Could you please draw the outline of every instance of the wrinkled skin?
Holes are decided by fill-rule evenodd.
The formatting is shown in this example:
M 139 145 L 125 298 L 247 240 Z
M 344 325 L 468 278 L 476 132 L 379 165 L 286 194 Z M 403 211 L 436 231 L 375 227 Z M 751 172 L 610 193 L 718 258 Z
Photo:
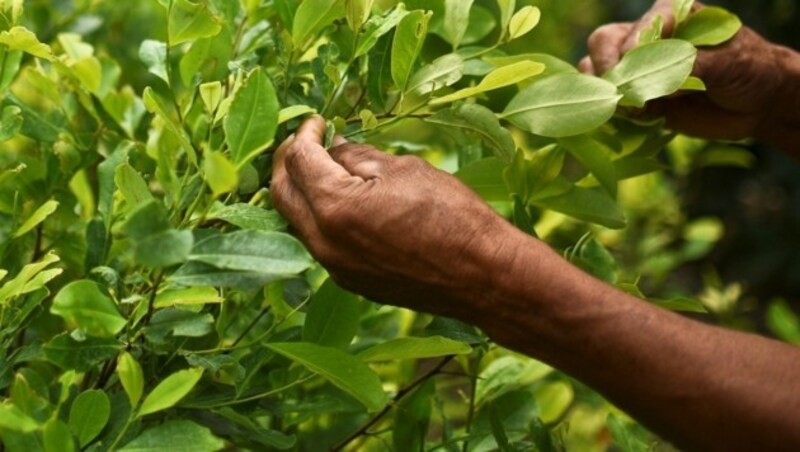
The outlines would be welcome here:
M 793 51 L 770 43 L 748 27 L 744 27 L 732 40 L 718 47 L 700 49 L 694 71 L 707 85 L 707 92 L 682 94 L 649 103 L 644 114 L 651 117 L 664 116 L 669 127 L 687 134 L 704 138 L 737 140 L 751 137 L 760 138 L 792 151 L 798 146 L 784 142 L 775 130 L 777 125 L 788 123 L 793 126 L 797 124 L 797 80 L 796 55 Z M 665 18 L 664 36 L 670 36 L 674 28 L 671 0 L 660 0 L 636 23 L 614 23 L 599 28 L 590 37 L 588 43 L 589 55 L 580 62 L 580 69 L 584 72 L 600 76 L 616 65 L 624 54 L 636 45 L 641 31 L 650 26 L 657 14 Z M 695 10 L 704 7 L 697 3 Z

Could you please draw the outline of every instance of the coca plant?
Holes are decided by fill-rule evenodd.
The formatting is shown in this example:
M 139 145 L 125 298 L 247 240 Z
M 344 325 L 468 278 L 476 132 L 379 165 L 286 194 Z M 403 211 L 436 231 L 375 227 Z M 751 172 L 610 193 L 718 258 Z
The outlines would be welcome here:
M 691 1 L 676 2 L 677 27 L 672 37 L 663 38 L 661 17 L 641 36 L 641 44 L 602 78 L 585 75 L 551 54 L 514 52 L 536 39 L 541 9 L 514 1 L 431 0 L 155 0 L 125 4 L 110 1 L 32 2 L 1 0 L 0 5 L 0 255 L 0 438 L 8 451 L 291 449 L 524 449 L 555 450 L 590 437 L 570 434 L 567 429 L 610 429 L 614 439 L 629 448 L 642 448 L 653 438 L 622 415 L 613 415 L 598 396 L 548 366 L 499 349 L 473 328 L 451 320 L 381 306 L 338 288 L 287 229 L 286 221 L 272 209 L 268 187 L 273 150 L 312 112 L 329 119 L 329 130 L 395 153 L 417 152 L 453 172 L 522 229 L 559 245 L 566 233 L 594 231 L 566 250 L 571 261 L 644 299 L 635 279 L 618 268 L 595 234 L 625 237 L 626 218 L 618 202 L 623 181 L 664 169 L 660 151 L 675 137 L 656 122 L 636 122 L 620 114 L 681 90 L 703 90 L 703 82 L 690 76 L 698 47 L 722 44 L 738 31 L 740 22 L 721 8 L 706 8 L 690 15 Z M 714 223 L 695 224 L 691 251 L 676 260 L 697 258 L 716 240 Z M 674 309 L 703 310 L 690 299 L 661 302 Z

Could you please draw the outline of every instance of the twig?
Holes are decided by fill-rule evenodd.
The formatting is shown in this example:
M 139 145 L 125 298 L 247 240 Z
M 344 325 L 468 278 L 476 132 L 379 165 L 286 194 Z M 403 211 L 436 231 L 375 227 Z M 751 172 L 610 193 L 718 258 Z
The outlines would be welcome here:
M 331 448 L 330 451 L 335 452 L 341 450 L 353 441 L 361 436 L 369 434 L 368 430 L 382 419 L 385 415 L 389 413 L 394 406 L 396 404 L 416 388 L 437 374 L 448 364 L 455 358 L 455 355 L 449 355 L 440 361 L 436 366 L 409 385 L 398 392 L 389 404 L 386 405 L 381 411 L 355 432 Z

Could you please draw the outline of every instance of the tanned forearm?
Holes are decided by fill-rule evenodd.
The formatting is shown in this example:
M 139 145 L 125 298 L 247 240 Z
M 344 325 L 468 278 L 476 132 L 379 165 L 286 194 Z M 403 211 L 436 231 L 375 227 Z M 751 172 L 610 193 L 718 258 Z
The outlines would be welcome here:
M 694 450 L 800 450 L 800 350 L 785 344 L 752 335 L 729 331 L 703 324 L 655 307 L 592 278 L 568 263 L 541 242 L 520 236 L 492 268 L 504 269 L 491 284 L 497 289 L 476 310 L 483 313 L 469 320 L 476 322 L 500 344 L 544 361 L 568 373 L 598 390 L 618 406 L 679 446 Z
M 774 45 L 772 49 L 775 59 L 778 63 L 782 77 L 781 89 L 777 91 L 779 97 L 773 102 L 774 107 L 769 112 L 757 131 L 757 138 L 787 152 L 795 157 L 800 159 L 800 53 L 786 47 Z

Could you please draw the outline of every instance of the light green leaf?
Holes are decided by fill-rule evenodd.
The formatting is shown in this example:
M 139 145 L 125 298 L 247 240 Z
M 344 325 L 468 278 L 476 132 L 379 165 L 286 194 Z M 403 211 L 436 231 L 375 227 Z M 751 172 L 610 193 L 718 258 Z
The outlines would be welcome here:
M 283 124 L 291 120 L 304 115 L 316 113 L 318 111 L 312 107 L 304 105 L 297 105 L 284 108 L 279 112 L 278 119 L 278 124 Z
M 78 395 L 72 403 L 69 414 L 69 428 L 78 439 L 81 448 L 85 447 L 101 432 L 108 422 L 110 414 L 111 408 L 110 400 L 105 392 L 100 390 L 88 390 Z
M 171 0 L 168 22 L 168 29 L 169 45 L 173 47 L 192 40 L 211 37 L 217 35 L 222 29 L 222 21 L 212 13 L 205 1 L 200 1 L 196 3 L 189 0 Z
M 373 412 L 377 411 L 384 407 L 387 401 L 380 379 L 367 365 L 357 358 L 342 350 L 308 343 L 273 343 L 265 345 L 277 353 L 297 362 L 310 370 L 319 374 L 336 386 L 351 395 Z
M 119 452 L 211 452 L 220 450 L 225 447 L 225 443 L 222 439 L 218 438 L 207 428 L 187 420 L 171 420 L 146 430 L 136 438 L 122 448 Z
M 63 270 L 57 269 L 45 274 L 45 269 L 55 263 L 60 261 L 59 256 L 51 252 L 47 254 L 38 262 L 26 265 L 14 278 L 6 282 L 0 289 L 0 306 L 9 299 L 23 295 L 32 292 L 41 288 L 48 282 L 60 274 Z
M 599 188 L 595 189 L 579 187 L 575 186 L 565 194 L 549 198 L 533 200 L 533 204 L 543 208 L 549 209 L 582 220 L 602 225 L 611 229 L 623 229 L 626 225 L 625 217 L 619 207 L 605 190 Z
M 224 205 L 217 203 L 212 208 L 208 216 L 209 219 L 216 219 L 224 221 L 245 230 L 254 230 L 266 232 L 272 232 L 281 230 L 286 228 L 287 222 L 280 214 L 273 210 L 268 210 L 248 204 L 238 204 Z
M 180 145 L 187 154 L 190 162 L 196 166 L 198 162 L 197 158 L 197 154 L 186 132 L 175 120 L 170 114 L 164 102 L 149 85 L 144 91 L 142 97 L 145 106 L 148 111 L 158 116 L 163 120 L 165 125 L 177 138 Z
M 682 91 L 686 90 L 687 91 L 706 91 L 707 88 L 704 82 L 699 78 L 690 75 L 681 87 L 680 90 Z
M 375 362 L 432 358 L 453 355 L 462 355 L 471 353 L 472 348 L 467 344 L 438 336 L 397 338 L 377 345 L 367 349 L 358 354 L 358 358 L 367 363 Z
M 785 300 L 778 300 L 771 303 L 767 309 L 766 318 L 767 327 L 780 339 L 795 345 L 800 344 L 800 320 L 791 307 Z
M 369 17 L 374 1 L 375 0 L 345 0 L 346 8 L 346 19 L 349 25 L 354 32 L 358 32 L 367 20 Z
M 26 28 L 19 26 L 15 26 L 9 30 L 0 33 L 0 44 L 6 45 L 9 50 L 16 50 L 21 51 L 42 59 L 50 61 L 56 60 L 51 49 L 48 45 L 39 42 L 35 34 Z
M 42 432 L 45 452 L 73 452 L 75 448 L 74 440 L 69 427 L 66 423 L 56 418 L 51 418 L 45 425 Z
M 525 6 L 514 14 L 509 23 L 509 39 L 512 40 L 522 37 L 530 32 L 539 24 L 541 17 L 541 12 L 539 8 L 531 6 Z
M 537 63 L 530 61 L 522 61 L 496 69 L 487 75 L 477 86 L 463 89 L 447 96 L 437 98 L 430 102 L 431 106 L 451 102 L 476 96 L 482 93 L 514 85 L 544 72 L 545 68 L 543 64 Z
M 672 5 L 672 10 L 675 20 L 675 25 L 678 26 L 684 22 L 688 18 L 692 8 L 694 4 L 694 0 L 673 0 Z
M 12 105 L 8 105 L 3 108 L 2 115 L 0 118 L 0 142 L 6 141 L 17 135 L 21 130 L 24 120 L 22 115 L 22 111 L 19 107 Z
M 206 109 L 209 114 L 213 114 L 219 106 L 223 97 L 223 88 L 221 82 L 215 81 L 216 82 L 205 83 L 200 85 L 199 88 L 200 95 Z
M 474 0 L 444 0 L 445 9 L 442 33 L 443 37 L 455 48 L 459 47 L 463 39 L 469 25 L 470 11 Z
M 612 197 L 616 198 L 618 181 L 614 164 L 612 158 L 612 151 L 587 135 L 580 135 L 573 137 L 563 138 L 559 141 L 587 170 L 591 172 L 601 185 Z
M 192 368 L 173 373 L 158 384 L 148 395 L 144 400 L 137 414 L 137 418 L 173 407 L 192 390 L 202 377 L 204 370 L 201 368 Z
M 604 79 L 616 85 L 624 95 L 621 104 L 626 106 L 643 107 L 647 101 L 667 96 L 679 90 L 691 74 L 697 54 L 697 51 L 693 45 L 685 41 L 670 39 L 658 41 L 640 46 L 625 54 L 620 63 L 604 75 Z
M 238 187 L 239 181 L 239 175 L 236 167 L 222 152 L 211 152 L 205 153 L 203 165 L 203 171 L 205 175 L 205 179 L 212 191 L 215 198 L 227 193 L 233 192 Z
M 662 15 L 658 14 L 653 19 L 649 27 L 642 30 L 639 35 L 638 45 L 642 45 L 658 41 L 662 38 L 665 20 Z
M 61 289 L 55 297 L 50 312 L 63 318 L 73 327 L 82 329 L 92 336 L 101 337 L 111 337 L 120 332 L 127 322 L 125 318 L 120 314 L 113 300 L 100 291 L 99 286 L 94 281 L 86 280 L 72 282 Z
M 312 263 L 311 257 L 300 242 L 290 235 L 274 232 L 246 231 L 239 231 L 228 234 L 215 236 L 197 243 L 191 253 L 190 260 L 204 263 L 223 269 L 274 275 L 285 277 L 291 277 L 307 269 Z
M 504 34 L 508 32 L 508 27 L 515 12 L 516 8 L 516 0 L 497 0 L 498 7 L 500 11 L 500 25 Z
M 144 387 L 144 378 L 141 366 L 135 358 L 128 352 L 123 352 L 119 357 L 116 370 L 120 381 L 128 397 L 132 407 L 136 407 L 142 396 Z
M 714 46 L 722 44 L 733 38 L 742 28 L 742 22 L 736 15 L 720 7 L 704 7 L 693 14 L 675 31 L 675 38 L 685 40 L 690 42 L 696 46 Z
M 275 90 L 269 79 L 262 69 L 259 68 L 251 72 L 246 82 L 237 92 L 224 123 L 225 132 L 233 163 L 240 167 L 247 163 L 273 142 L 277 128 L 280 108 Z
M 394 83 L 399 90 L 404 91 L 413 72 L 427 35 L 429 22 L 433 13 L 417 10 L 411 12 L 401 20 L 397 27 L 394 38 L 391 57 L 391 72 Z
M 187 306 L 211 304 L 218 304 L 223 302 L 224 298 L 220 297 L 218 290 L 213 287 L 196 287 L 184 289 L 180 289 L 168 290 L 157 295 L 153 305 L 157 308 L 165 308 L 179 306 Z
M 503 173 L 507 165 L 503 160 L 495 157 L 475 161 L 460 169 L 455 175 L 460 181 L 468 186 L 486 201 L 491 202 L 500 202 L 509 201 L 511 196 L 503 176 Z
M 200 262 L 188 262 L 181 267 L 170 277 L 170 281 L 177 285 L 193 287 L 200 286 L 210 286 L 241 289 L 242 290 L 259 290 L 269 283 L 278 280 L 287 279 L 287 275 L 267 273 L 257 271 L 242 271 L 222 269 Z
M 328 279 L 312 297 L 310 307 L 306 319 L 303 331 L 303 341 L 338 348 L 346 348 L 351 342 L 357 333 L 359 325 L 359 310 L 360 304 L 358 296 L 345 291 L 336 285 L 333 280 Z
M 39 425 L 37 421 L 27 415 L 9 400 L 7 399 L 2 403 L 0 403 L 0 428 L 12 431 L 26 433 L 30 433 L 39 429 Z
M 139 59 L 146 64 L 149 72 L 155 75 L 165 81 L 169 86 L 171 83 L 167 69 L 167 47 L 165 43 L 154 40 L 146 40 L 142 42 L 139 51 Z
M 510 132 L 501 126 L 500 122 L 491 110 L 480 105 L 464 103 L 447 110 L 442 110 L 426 120 L 431 123 L 463 129 L 478 134 L 484 142 L 490 146 L 496 156 L 507 163 L 511 162 L 516 151 L 516 145 Z
M 424 67 L 417 72 L 411 79 L 405 92 L 408 93 L 415 93 L 419 95 L 424 95 L 451 85 L 457 82 L 462 78 L 464 69 L 464 62 L 462 58 L 455 54 L 448 54 L 436 60 L 431 64 Z
M 588 132 L 602 125 L 612 117 L 616 109 L 617 103 L 622 97 L 613 84 L 598 78 L 582 74 L 572 73 L 559 73 L 540 80 L 519 93 L 509 104 L 501 116 L 519 128 L 535 134 L 555 138 L 578 135 Z
M 296 46 L 303 48 L 310 39 L 314 38 L 316 34 L 324 28 L 345 15 L 345 0 L 303 0 L 296 12 L 294 19 L 292 30 L 292 35 Z
M 46 202 L 35 211 L 17 230 L 14 235 L 15 238 L 23 235 L 31 231 L 45 221 L 49 216 L 55 212 L 59 204 L 57 201 L 51 200 Z
M 374 48 L 380 38 L 388 33 L 397 26 L 400 22 L 408 13 L 405 7 L 401 2 L 399 5 L 384 16 L 374 16 L 370 18 L 365 27 L 364 31 L 357 44 L 355 53 L 355 57 L 359 57 L 364 55 Z

